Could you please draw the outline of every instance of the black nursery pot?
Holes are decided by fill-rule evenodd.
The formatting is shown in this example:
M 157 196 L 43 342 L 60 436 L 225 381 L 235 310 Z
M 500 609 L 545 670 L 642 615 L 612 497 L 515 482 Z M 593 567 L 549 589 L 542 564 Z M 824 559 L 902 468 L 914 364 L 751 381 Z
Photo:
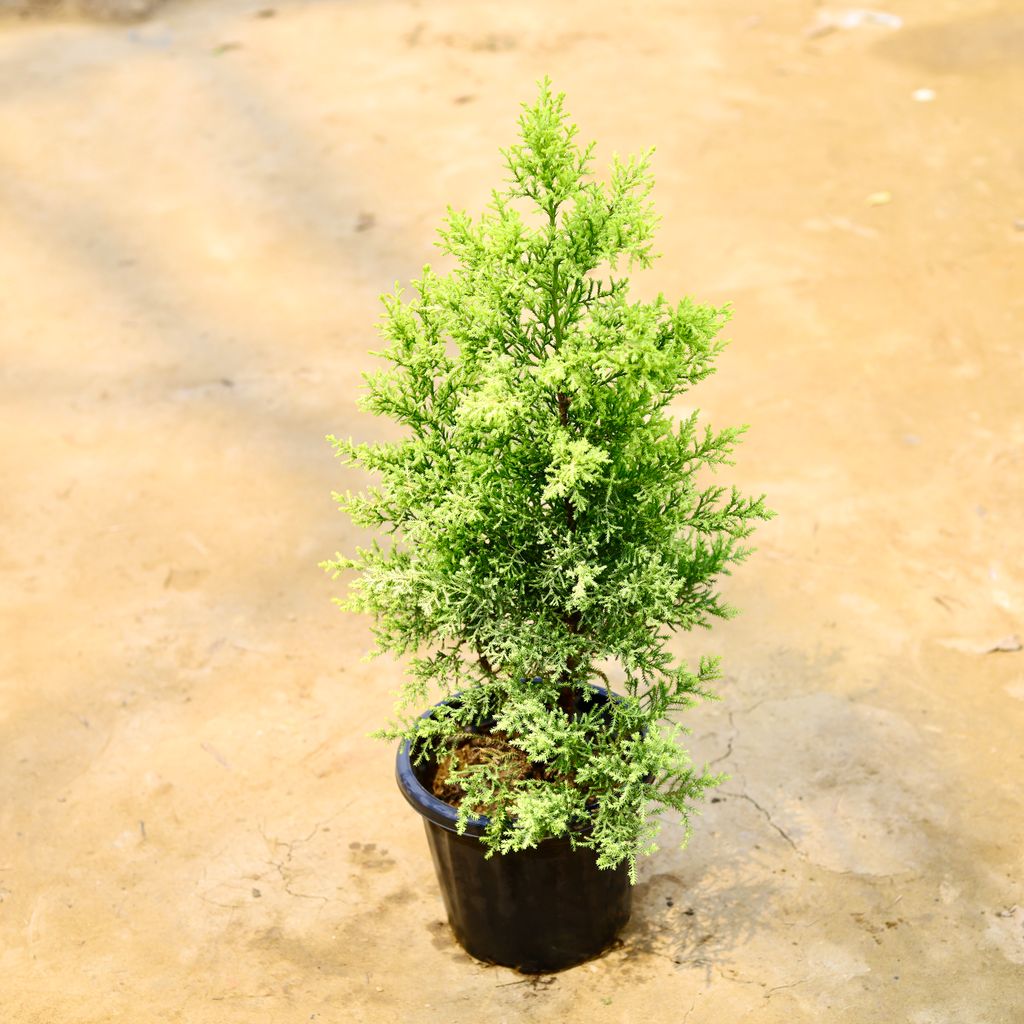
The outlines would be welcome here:
M 632 894 L 626 866 L 604 870 L 597 868 L 595 852 L 588 849 L 572 849 L 568 838 L 546 839 L 532 849 L 485 857 L 486 849 L 479 838 L 488 822 L 484 817 L 471 818 L 464 835 L 456 834 L 457 809 L 435 797 L 424 785 L 427 766 L 413 767 L 408 740 L 399 747 L 396 768 L 397 783 L 404 797 L 422 816 L 448 918 L 457 940 L 475 958 L 530 973 L 554 972 L 588 960 L 608 947 L 629 920 Z M 607 692 L 595 687 L 594 700 L 607 702 Z

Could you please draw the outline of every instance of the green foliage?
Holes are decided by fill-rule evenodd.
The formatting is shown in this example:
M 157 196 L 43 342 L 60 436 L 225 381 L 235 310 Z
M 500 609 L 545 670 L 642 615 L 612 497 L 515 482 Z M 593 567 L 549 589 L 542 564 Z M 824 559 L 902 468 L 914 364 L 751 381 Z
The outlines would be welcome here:
M 388 542 L 324 563 L 330 571 L 359 570 L 343 608 L 372 613 L 379 650 L 414 656 L 397 708 L 401 718 L 379 735 L 413 740 L 420 757 L 442 757 L 473 725 L 490 718 L 554 780 L 508 783 L 485 764 L 462 768 L 462 821 L 479 808 L 491 808 L 485 842 L 494 851 L 512 851 L 564 833 L 597 851 L 601 865 L 611 867 L 652 849 L 659 813 L 668 807 L 688 819 L 690 803 L 718 780 L 692 766 L 668 715 L 710 694 L 718 662 L 704 658 L 695 673 L 677 664 L 666 649 L 668 634 L 734 614 L 715 591 L 715 581 L 744 556 L 754 520 L 770 517 L 761 500 L 699 481 L 700 470 L 726 462 L 743 428 L 699 429 L 696 414 L 677 423 L 667 410 L 671 401 L 712 372 L 728 310 L 682 301 L 631 302 L 619 264 L 649 266 L 654 226 L 648 156 L 613 163 L 607 185 L 590 177 L 592 145 L 583 148 L 547 80 L 520 119 L 521 142 L 503 153 L 510 178 L 479 219 L 450 209 L 439 245 L 458 265 L 444 277 L 426 266 L 409 299 L 398 289 L 384 300 L 385 369 L 367 376 L 362 407 L 406 426 L 402 442 L 370 445 L 330 438 L 340 456 L 379 474 L 380 484 L 363 494 L 336 496 L 355 522 L 386 534 Z M 601 713 L 585 697 L 607 660 L 621 667 L 625 692 Z M 462 698 L 425 719 L 413 717 L 436 691 Z

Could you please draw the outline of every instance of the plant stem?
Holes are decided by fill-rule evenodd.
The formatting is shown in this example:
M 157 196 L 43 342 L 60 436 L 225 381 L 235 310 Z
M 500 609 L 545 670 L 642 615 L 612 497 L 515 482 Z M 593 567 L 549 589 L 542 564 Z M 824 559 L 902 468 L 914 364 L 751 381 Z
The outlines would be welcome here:
M 570 717 L 574 716 L 576 704 L 576 694 L 571 684 L 579 663 L 574 656 L 570 656 L 561 680 L 563 685 L 559 695 L 559 707 Z M 568 413 L 571 399 L 565 393 L 559 392 L 557 396 L 560 424 L 565 427 L 569 426 Z M 577 529 L 574 505 L 569 498 L 564 498 L 567 525 L 570 533 L 574 534 Z M 563 619 L 570 634 L 578 634 L 580 624 L 580 615 L 578 611 L 567 614 Z

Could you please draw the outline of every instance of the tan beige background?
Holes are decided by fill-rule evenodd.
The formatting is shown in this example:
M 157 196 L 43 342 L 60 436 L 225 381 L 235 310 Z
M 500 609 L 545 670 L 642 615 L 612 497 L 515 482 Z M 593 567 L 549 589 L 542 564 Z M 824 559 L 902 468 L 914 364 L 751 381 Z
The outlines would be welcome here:
M 1024 254 L 1024 11 L 1010 0 L 892 0 L 901 27 L 857 20 L 807 0 L 701 0 L 692 3 L 198 0 L 171 4 L 134 26 L 10 19 L 0 23 L 0 1003 L 2 1024 L 568 1021 L 763 1024 L 1017 1024 L 1024 1019 L 1024 690 L 1022 538 Z M 447 202 L 477 210 L 502 174 L 496 148 L 511 141 L 518 104 L 545 72 L 565 91 L 584 136 L 600 139 L 599 158 L 655 144 L 663 259 L 637 288 L 736 304 L 721 373 L 693 396 L 712 423 L 753 425 L 731 477 L 767 494 L 780 516 L 759 533 L 759 553 L 726 584 L 743 617 L 677 647 L 725 655 L 723 702 L 691 714 L 694 754 L 731 774 L 682 854 L 674 830 L 642 870 L 634 919 L 619 948 L 594 964 L 534 982 L 469 960 L 448 935 L 419 823 L 392 786 L 392 750 L 365 738 L 386 716 L 400 666 L 366 661 L 368 622 L 338 614 L 316 561 L 359 539 L 332 508 L 330 489 L 361 485 L 320 439 L 331 431 L 373 439 L 390 429 L 354 411 L 360 371 L 371 365 L 378 294 L 431 260 L 433 233 Z

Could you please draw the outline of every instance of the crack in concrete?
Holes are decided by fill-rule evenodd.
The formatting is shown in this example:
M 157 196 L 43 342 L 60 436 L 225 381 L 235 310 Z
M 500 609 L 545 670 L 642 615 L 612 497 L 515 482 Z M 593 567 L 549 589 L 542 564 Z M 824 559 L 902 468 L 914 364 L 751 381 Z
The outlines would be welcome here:
M 734 735 L 729 738 L 726 751 L 721 755 L 708 762 L 708 769 L 718 763 L 731 757 L 733 750 L 733 744 L 736 737 L 735 732 Z
M 224 909 L 229 909 L 233 910 L 242 908 L 243 903 L 224 903 L 208 898 L 204 893 L 197 893 L 198 898 L 203 902 L 209 905 Z
M 307 843 L 313 839 L 323 826 L 327 824 L 331 819 L 316 823 L 311 831 L 306 837 L 290 841 L 285 841 L 267 836 L 261 824 L 259 830 L 261 835 L 269 845 L 285 847 L 286 853 L 284 859 L 280 861 L 270 860 L 266 862 L 276 869 L 283 883 L 283 889 L 289 895 L 296 898 L 319 900 L 324 904 L 329 902 L 331 898 L 319 895 L 296 892 L 291 888 L 291 884 L 294 879 L 294 873 L 290 866 L 296 847 Z
M 717 757 L 708 762 L 708 768 L 731 757 L 733 752 L 735 742 L 739 734 L 739 730 L 734 718 L 737 714 L 746 715 L 750 714 L 765 702 L 769 698 L 763 698 L 748 707 L 727 712 L 729 725 L 732 732 L 727 742 L 727 748 L 725 752 Z
M 746 793 L 738 792 L 729 792 L 723 791 L 723 795 L 745 799 L 761 812 L 767 822 L 791 847 L 800 857 L 805 858 L 804 854 L 786 831 L 774 821 L 767 809 Z
M 776 992 L 794 988 L 805 983 L 811 979 L 805 978 L 789 984 L 776 986 L 768 990 L 764 995 L 765 1000 L 770 1000 L 771 996 Z

